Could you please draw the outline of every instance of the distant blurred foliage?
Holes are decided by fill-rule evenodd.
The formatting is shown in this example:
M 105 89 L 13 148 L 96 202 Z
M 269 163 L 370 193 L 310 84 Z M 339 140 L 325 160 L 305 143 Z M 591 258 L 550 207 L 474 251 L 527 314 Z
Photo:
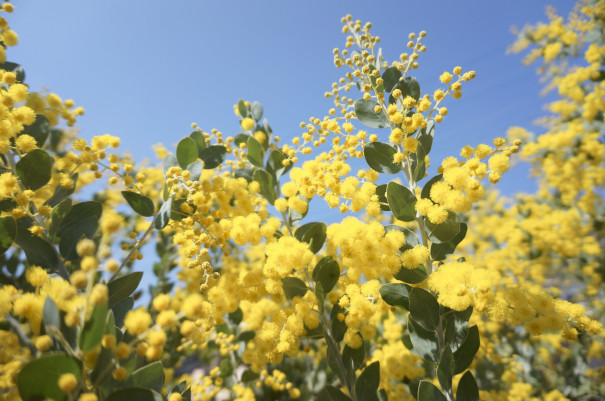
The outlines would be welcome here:
M 0 397 L 7 400 L 229 400 L 328 399 L 338 401 L 600 400 L 605 398 L 603 340 L 605 332 L 597 319 L 604 315 L 604 220 L 605 1 L 585 1 L 565 20 L 548 9 L 549 23 L 523 28 L 511 50 L 529 50 L 526 62 L 542 61 L 539 73 L 560 98 L 550 105 L 539 137 L 517 127 L 488 144 L 469 145 L 439 163 L 436 173 L 431 171 L 430 151 L 439 144 L 437 127 L 448 119 L 447 101 L 458 99 L 477 73 L 458 66 L 440 75 L 436 90 L 424 92 L 413 74 L 426 50 L 423 32 L 409 34 L 408 50 L 392 63 L 385 60 L 369 23 L 342 18 L 345 49 L 333 49 L 334 65 L 347 70 L 325 95 L 335 103 L 325 116 L 300 123 L 302 134 L 283 146 L 271 128 L 260 103 L 241 100 L 233 107 L 242 131 L 231 136 L 193 124 L 191 134 L 181 139 L 172 154 L 160 144 L 154 146 L 161 166 L 142 165 L 119 153 L 120 138 L 105 134 L 86 141 L 70 128 L 85 110 L 55 94 L 30 92 L 22 66 L 6 61 L 5 48 L 18 44 L 18 36 L 0 16 L 0 341 Z M 540 184 L 538 192 L 504 199 L 492 188 L 511 167 L 517 156 L 531 164 Z M 338 210 L 342 220 L 331 225 L 313 219 L 312 199 Z M 83 186 L 107 179 L 107 185 L 96 185 L 92 199 L 81 199 Z M 154 274 L 153 285 L 139 289 L 143 274 Z M 363 159 L 368 168 L 352 172 L 352 159 Z M 150 305 L 133 307 L 145 290 Z M 2 4 L 2 13 L 14 12 L 11 3 Z

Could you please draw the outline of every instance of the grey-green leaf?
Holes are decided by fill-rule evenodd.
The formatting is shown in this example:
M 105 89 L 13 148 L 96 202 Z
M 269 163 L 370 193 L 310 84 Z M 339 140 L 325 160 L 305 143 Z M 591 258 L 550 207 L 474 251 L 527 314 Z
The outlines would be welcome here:
M 180 167 L 184 170 L 190 164 L 196 160 L 198 156 L 198 148 L 195 140 L 190 137 L 185 137 L 179 141 L 176 150 L 176 157 Z
M 446 242 L 438 243 L 433 243 L 430 250 L 431 256 L 433 260 L 438 261 L 443 260 L 453 253 L 460 242 L 464 239 L 467 232 L 467 225 L 464 223 L 460 223 L 460 230 L 456 236 L 450 240 Z
M 17 233 L 17 225 L 15 220 L 12 216 L 0 217 L 0 254 L 2 254 L 8 250 L 12 245 L 16 237 Z
M 392 92 L 393 88 L 399 81 L 403 74 L 395 67 L 389 67 L 384 71 L 382 75 L 384 89 L 388 92 Z
M 380 109 L 379 113 L 375 113 L 375 105 L 380 107 L 379 103 L 373 100 L 367 100 L 359 99 L 354 102 L 355 113 L 360 122 L 369 127 L 374 128 L 383 128 L 388 126 L 389 124 L 388 120 L 384 112 Z
M 378 401 L 377 392 L 380 379 L 380 363 L 376 361 L 365 368 L 358 378 L 355 384 L 355 395 L 359 401 Z
M 260 168 L 264 168 L 263 159 L 264 151 L 261 144 L 252 136 L 250 136 L 247 141 L 247 159 L 255 166 Z
M 313 253 L 317 253 L 322 247 L 326 239 L 327 233 L 327 227 L 325 223 L 321 222 L 311 222 L 299 227 L 295 232 L 295 237 L 300 241 L 305 242 L 309 244 L 309 248 Z
M 152 200 L 146 196 L 132 191 L 121 191 L 122 195 L 135 212 L 145 217 L 153 216 L 154 212 L 154 205 Z
M 399 283 L 387 283 L 382 286 L 379 291 L 382 298 L 386 303 L 392 306 L 402 307 L 406 310 L 409 310 L 409 296 L 411 287 L 405 284 Z
M 410 317 L 408 317 L 408 330 L 410 335 L 410 339 L 413 345 L 414 352 L 424 359 L 434 362 L 438 362 L 439 358 L 439 351 L 437 335 L 434 331 L 428 331 Z
M 423 380 L 419 383 L 417 401 L 447 401 L 446 397 L 435 385 L 430 382 Z
M 445 222 L 438 224 L 434 224 L 430 222 L 428 218 L 425 218 L 425 224 L 427 228 L 429 239 L 434 243 L 441 243 L 449 241 L 453 239 L 460 231 L 460 224 L 458 216 L 455 212 L 448 210 L 448 216 Z
M 119 301 L 123 299 L 127 298 L 135 291 L 139 284 L 143 276 L 143 272 L 133 272 L 118 278 L 108 283 L 108 306 L 111 307 Z
M 84 353 L 93 350 L 100 342 L 104 333 L 107 313 L 108 308 L 106 303 L 96 306 L 95 306 L 89 319 L 85 324 L 81 332 L 80 331 L 79 344 L 80 348 Z
M 259 182 L 260 186 L 260 193 L 268 200 L 271 205 L 273 205 L 277 197 L 275 193 L 274 186 L 274 182 L 272 176 L 264 170 L 257 169 L 254 173 L 253 177 L 255 181 Z
M 297 296 L 301 297 L 307 292 L 308 288 L 304 282 L 298 278 L 289 276 L 289 277 L 282 278 L 282 282 L 285 295 L 289 300 Z
M 386 195 L 390 209 L 392 212 L 394 217 L 400 220 L 408 222 L 416 220 L 416 213 L 415 206 L 417 201 L 415 195 L 406 187 L 393 181 L 392 181 L 387 184 Z
M 467 371 L 461 378 L 458 384 L 456 395 L 456 401 L 480 401 L 479 392 L 477 384 L 471 372 Z
M 199 156 L 204 163 L 204 169 L 212 169 L 218 166 L 225 160 L 227 152 L 225 147 L 221 145 L 213 145 L 206 148 L 199 152 Z
M 424 328 L 427 330 L 432 331 L 436 330 L 439 323 L 439 304 L 433 295 L 431 295 L 427 290 L 416 287 L 410 291 L 409 306 L 410 304 L 410 313 L 413 319 Z
M 454 374 L 458 374 L 461 373 L 468 368 L 471 364 L 479 348 L 480 344 L 480 338 L 478 328 L 476 325 L 469 328 L 469 331 L 466 339 L 462 345 L 454 352 L 454 356 L 455 364 Z
M 388 144 L 380 142 L 371 142 L 364 147 L 364 154 L 365 160 L 372 169 L 380 173 L 389 174 L 398 174 L 401 170 L 401 166 L 393 162 L 393 157 L 397 150 L 392 146 Z
M 15 169 L 17 175 L 25 187 L 32 190 L 36 190 L 44 186 L 50 181 L 52 174 L 53 159 L 47 152 L 42 149 L 36 149 L 24 155 L 17 163 Z

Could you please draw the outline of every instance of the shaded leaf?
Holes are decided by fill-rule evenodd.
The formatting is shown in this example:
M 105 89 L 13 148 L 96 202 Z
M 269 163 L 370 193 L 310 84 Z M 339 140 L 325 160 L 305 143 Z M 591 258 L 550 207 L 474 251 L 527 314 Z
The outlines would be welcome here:
M 263 161 L 264 151 L 262 145 L 252 136 L 250 136 L 247 141 L 247 159 L 255 166 L 260 168 L 264 167 Z
M 377 361 L 366 367 L 356 380 L 355 387 L 355 394 L 358 401 L 378 401 L 377 392 L 380 379 L 380 363 Z
M 156 361 L 134 371 L 131 376 L 134 386 L 153 390 L 160 392 L 162 388 L 164 380 L 164 372 L 162 364 L 160 361 Z
M 422 380 L 419 385 L 418 389 L 418 393 L 417 400 L 420 401 L 447 401 L 446 397 L 435 385 L 428 381 Z
M 297 296 L 301 297 L 305 294 L 308 289 L 305 283 L 301 280 L 295 277 L 286 277 L 281 280 L 283 284 L 284 293 L 289 300 Z
M 25 252 L 27 260 L 30 265 L 37 265 L 43 268 L 59 274 L 64 278 L 68 278 L 64 266 L 61 270 L 59 263 L 59 260 L 55 248 L 45 240 L 39 237 L 34 235 L 26 229 L 18 228 L 15 241 Z
M 408 317 L 408 329 L 413 347 L 415 353 L 423 358 L 432 362 L 438 362 L 439 358 L 439 351 L 437 335 L 434 331 L 428 331 L 410 317 Z
M 234 176 L 235 178 L 239 178 L 241 177 L 245 178 L 247 182 L 249 182 L 253 181 L 253 178 L 254 170 L 250 168 L 239 168 L 234 171 Z
M 329 293 L 334 287 L 338 281 L 340 274 L 340 270 L 339 265 L 337 261 L 332 259 L 330 256 L 326 256 L 319 261 L 316 266 L 312 275 L 312 279 L 320 283 L 324 294 Z
M 17 224 L 15 219 L 12 216 L 0 217 L 0 254 L 2 254 L 8 250 L 12 245 L 15 240 L 17 233 Z
M 59 244 L 59 250 L 61 255 L 66 260 L 73 260 L 79 258 L 76 248 L 78 243 L 83 237 L 91 239 L 99 227 L 98 218 L 93 215 L 84 218 L 77 224 L 72 225 L 70 228 L 63 232 Z
M 93 215 L 98 220 L 102 213 L 102 203 L 95 201 L 87 201 L 85 202 L 81 202 L 73 205 L 63 220 L 57 231 L 57 236 L 62 236 L 64 232 L 77 225 L 84 219 Z
M 154 205 L 152 200 L 146 196 L 132 191 L 121 191 L 122 195 L 135 212 L 145 217 L 153 216 L 154 212 Z
M 327 233 L 327 228 L 325 223 L 321 222 L 311 222 L 297 228 L 294 234 L 296 238 L 300 241 L 305 242 L 309 244 L 309 248 L 313 253 L 317 253 L 322 247 L 326 239 Z
M 437 377 L 442 389 L 447 392 L 452 388 L 452 380 L 454 369 L 454 361 L 451 349 L 446 346 L 442 353 L 437 369 Z
M 260 186 L 260 193 L 268 200 L 271 205 L 273 205 L 277 197 L 275 193 L 274 186 L 274 182 L 272 176 L 264 170 L 258 169 L 254 171 L 253 177 L 255 181 L 259 182 Z
M 106 401 L 163 401 L 163 397 L 158 393 L 152 390 L 138 387 L 130 387 L 117 390 L 110 394 L 106 399 Z
M 134 300 L 132 297 L 128 297 L 116 302 L 112 307 L 111 305 L 111 310 L 114 314 L 115 324 L 117 327 L 122 328 L 124 323 L 124 319 L 128 311 L 132 310 L 134 304 Z
M 192 139 L 193 139 L 196 144 L 198 154 L 198 158 L 199 156 L 201 151 L 207 147 L 206 140 L 206 139 L 202 132 L 195 130 L 188 136 Z
M 364 147 L 364 154 L 365 160 L 372 169 L 380 173 L 391 174 L 395 174 L 401 171 L 401 166 L 393 162 L 393 157 L 397 150 L 392 146 L 388 144 L 380 142 L 371 142 Z
M 393 181 L 388 183 L 386 191 L 386 196 L 388 201 L 389 207 L 392 212 L 394 217 L 400 220 L 408 222 L 416 220 L 416 212 L 415 208 L 416 202 L 416 197 L 409 189 Z
M 37 146 L 41 148 L 44 146 L 51 132 L 51 128 L 50 123 L 47 117 L 42 114 L 37 114 L 33 124 L 24 126 L 23 130 L 20 135 L 26 134 L 32 136 L 36 141 Z
M 143 276 L 143 272 L 132 272 L 109 282 L 107 286 L 108 286 L 108 306 L 110 307 L 122 300 L 129 297 L 137 288 Z
M 479 392 L 477 384 L 471 372 L 467 371 L 461 378 L 458 384 L 456 395 L 456 401 L 480 401 Z
M 351 401 L 351 398 L 344 394 L 342 391 L 335 387 L 331 385 L 326 385 L 325 389 L 328 394 L 328 395 L 332 401 Z
M 405 284 L 399 283 L 387 283 L 382 286 L 379 291 L 382 298 L 386 303 L 392 306 L 402 307 L 406 310 L 409 310 L 409 296 L 411 287 Z
M 286 166 L 283 165 L 283 161 L 287 159 L 285 155 L 280 149 L 274 149 L 270 151 L 266 165 L 266 171 L 270 173 L 276 180 L 286 173 L 292 168 L 293 164 L 291 162 Z
M 466 234 L 467 230 L 467 225 L 464 223 L 460 223 L 460 231 L 450 240 L 445 242 L 439 243 L 435 243 L 431 244 L 431 250 L 430 248 L 431 258 L 436 261 L 440 261 L 443 260 L 453 253 L 458 245 L 464 238 Z
M 212 169 L 217 167 L 225 160 L 227 152 L 225 147 L 221 145 L 213 145 L 201 150 L 199 156 L 204 163 L 204 169 Z
M 250 106 L 251 114 L 252 114 L 252 118 L 257 122 L 262 118 L 263 112 L 263 108 L 261 103 L 257 101 L 253 101 Z
M 438 224 L 434 224 L 430 222 L 428 218 L 424 218 L 425 225 L 427 229 L 429 238 L 433 243 L 441 243 L 449 241 L 453 239 L 460 231 L 460 224 L 458 216 L 455 212 L 448 210 L 448 216 L 445 222 Z
M 430 199 L 430 191 L 433 185 L 437 182 L 442 180 L 442 174 L 439 174 L 428 180 L 422 189 L 421 194 L 421 198 Z
M 394 85 L 398 83 L 400 78 L 402 77 L 402 73 L 395 67 L 389 67 L 384 71 L 382 75 L 384 89 L 388 92 L 392 92 Z
M 393 87 L 391 92 L 397 89 L 401 89 L 402 96 L 399 98 L 402 100 L 409 96 L 413 97 L 417 102 L 420 97 L 420 87 L 418 82 L 415 78 L 411 77 L 406 77 L 402 80 L 399 80 Z M 396 99 L 391 94 L 389 97 L 389 104 L 392 104 L 396 102 Z
M 65 199 L 75 191 L 79 175 L 80 174 L 76 173 L 69 177 L 73 185 L 69 188 L 65 188 L 61 185 L 57 186 L 51 198 L 48 199 L 44 204 L 54 207 Z
M 422 265 L 417 268 L 413 269 L 409 269 L 403 266 L 399 271 L 399 272 L 393 275 L 395 278 L 406 283 L 411 284 L 418 284 L 425 280 L 428 276 L 428 275 L 423 265 Z
M 92 351 L 101 341 L 103 335 L 104 335 L 107 312 L 108 308 L 106 303 L 94 307 L 91 315 L 80 333 L 79 342 L 79 347 L 84 352 Z
M 466 339 L 462 345 L 454 352 L 454 356 L 455 364 L 454 374 L 458 374 L 461 373 L 468 368 L 471 364 L 479 348 L 480 344 L 480 338 L 478 328 L 476 325 L 469 328 L 469 331 Z
M 410 292 L 409 304 L 410 306 L 410 313 L 413 319 L 424 328 L 427 330 L 432 331 L 436 330 L 439 323 L 439 304 L 432 294 L 423 289 L 415 287 Z
M 44 186 L 50 181 L 52 174 L 53 159 L 47 152 L 42 149 L 36 149 L 26 154 L 16 163 L 15 170 L 17 175 L 25 187 L 32 190 L 36 190 Z
M 172 198 L 170 198 L 162 204 L 155 219 L 154 224 L 156 229 L 162 229 L 169 223 L 172 210 Z

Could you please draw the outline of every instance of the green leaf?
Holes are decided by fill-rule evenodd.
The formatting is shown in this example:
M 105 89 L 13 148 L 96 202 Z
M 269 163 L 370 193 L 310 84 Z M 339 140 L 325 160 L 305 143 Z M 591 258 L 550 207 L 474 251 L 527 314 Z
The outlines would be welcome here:
M 429 180 L 424 186 L 421 192 L 421 198 L 428 199 L 430 199 L 430 191 L 433 185 L 437 182 L 438 182 L 442 180 L 442 174 L 438 174 Z
M 254 180 L 253 179 L 254 170 L 250 168 L 239 168 L 234 171 L 234 177 L 237 178 L 241 178 L 239 177 L 245 178 L 248 183 Z
M 179 166 L 178 160 L 177 159 L 173 154 L 169 153 L 165 157 L 162 164 L 164 173 L 166 173 L 171 167 L 175 167 Z
M 116 279 L 108 283 L 108 306 L 110 307 L 117 303 L 117 302 L 129 297 L 137 288 L 143 276 L 143 272 L 132 272 Z
M 237 336 L 235 341 L 238 342 L 247 342 L 255 338 L 255 332 L 252 330 L 247 330 L 249 331 L 244 331 L 242 332 Z
M 247 141 L 247 159 L 255 166 L 260 168 L 264 167 L 263 159 L 264 151 L 261 144 L 252 136 L 250 136 Z
M 201 151 L 207 147 L 206 140 L 206 139 L 202 132 L 195 130 L 188 136 L 195 141 L 197 149 L 198 154 L 198 158 L 199 156 Z
M 439 323 L 439 304 L 435 298 L 427 290 L 416 287 L 410 291 L 409 303 L 410 307 L 410 313 L 413 319 L 424 328 L 427 330 L 432 331 L 436 330 Z
M 339 378 L 342 383 L 346 383 L 346 379 L 343 372 L 341 371 L 340 366 L 338 362 L 340 358 L 339 348 L 334 341 L 330 336 L 326 336 L 327 352 L 327 360 L 328 364 L 332 370 Z
M 385 70 L 382 75 L 384 89 L 388 92 L 392 92 L 393 88 L 399 81 L 403 74 L 395 67 L 390 67 Z
M 191 180 L 194 181 L 199 181 L 204 168 L 204 166 L 203 162 L 198 160 L 194 162 L 187 166 L 187 170 L 190 172 Z
M 442 389 L 445 391 L 451 390 L 452 386 L 452 380 L 454 369 L 454 361 L 451 349 L 446 346 L 442 353 L 437 369 L 437 376 Z
M 135 212 L 145 217 L 153 216 L 154 212 L 154 205 L 152 200 L 146 196 L 132 191 L 121 191 L 122 195 Z
M 472 305 L 467 310 L 459 312 L 460 311 L 453 311 L 446 317 L 445 332 L 445 341 L 454 353 L 465 341 L 468 335 L 468 321 L 472 312 Z
M 49 121 L 47 117 L 41 114 L 37 114 L 34 122 L 30 125 L 26 125 L 20 135 L 26 134 L 32 136 L 36 141 L 37 146 L 41 148 L 44 146 L 49 136 L 51 131 L 51 127 Z
M 268 200 L 271 205 L 273 205 L 277 197 L 274 190 L 274 182 L 272 176 L 264 170 L 257 169 L 254 173 L 253 177 L 255 181 L 259 182 L 260 186 L 260 193 Z
M 266 165 L 266 171 L 270 173 L 276 180 L 286 173 L 291 169 L 293 164 L 289 163 L 286 167 L 282 164 L 287 158 L 282 151 L 277 149 L 274 149 L 270 151 Z
M 378 185 L 375 189 L 375 193 L 378 197 L 378 201 L 380 206 L 381 211 L 390 211 L 390 209 L 386 195 L 387 184 L 381 184 L 383 185 Z
M 353 370 L 357 370 L 363 362 L 365 358 L 365 349 L 363 345 L 356 349 L 350 347 L 346 344 L 343 350 L 342 356 L 344 361 L 350 360 L 353 368 Z M 346 361 L 344 365 L 347 365 Z
M 58 257 L 55 248 L 45 240 L 39 237 L 34 235 L 26 229 L 18 228 L 15 241 L 25 252 L 27 260 L 30 265 L 37 265 L 43 268 L 60 274 L 63 278 L 67 278 L 67 273 L 64 269 L 60 270 Z
M 450 240 L 446 242 L 440 243 L 433 243 L 430 250 L 431 256 L 433 260 L 438 261 L 443 260 L 453 253 L 458 245 L 464 238 L 467 232 L 467 225 L 464 223 L 460 223 L 460 230 L 456 236 Z
M 415 78 L 411 77 L 405 77 L 404 79 L 397 82 L 392 89 L 391 93 L 396 89 L 400 89 L 402 94 L 400 98 L 402 100 L 409 96 L 413 97 L 417 102 L 420 97 L 420 87 L 418 82 Z M 389 104 L 392 104 L 396 102 L 396 99 L 391 94 L 389 97 Z
M 230 360 L 226 358 L 225 358 L 221 360 L 219 365 L 222 378 L 223 377 L 228 377 L 232 375 L 234 370 L 233 365 L 232 365 Z
M 79 341 L 79 347 L 84 352 L 92 351 L 100 342 L 104 333 L 107 313 L 108 308 L 106 303 L 94 307 L 91 315 L 89 319 L 85 324 L 80 334 Z
M 425 159 L 426 153 L 422 145 L 419 142 L 416 152 L 411 155 L 412 161 L 413 178 L 417 182 L 421 180 L 425 177 L 426 167 L 426 163 Z
M 86 202 L 81 202 L 73 205 L 63 220 L 57 231 L 57 236 L 62 236 L 64 232 L 81 223 L 82 220 L 93 215 L 98 220 L 102 213 L 102 203 L 95 201 L 88 201 Z
M 263 108 L 261 103 L 257 101 L 253 101 L 250 106 L 252 117 L 257 123 L 262 118 L 263 112 Z
M 409 269 L 404 267 L 402 267 L 398 273 L 394 274 L 394 277 L 399 280 L 409 284 L 418 284 L 425 280 L 428 276 L 428 275 L 423 265 L 422 265 L 417 268 L 413 269 Z
M 388 120 L 381 108 L 379 114 L 374 111 L 375 106 L 380 106 L 379 103 L 373 100 L 369 100 L 357 99 L 354 104 L 355 113 L 360 122 L 369 127 L 374 128 L 383 128 L 388 126 L 389 124 Z
M 469 328 L 469 331 L 466 339 L 462 345 L 454 352 L 455 367 L 454 372 L 455 375 L 461 373 L 468 368 L 471 364 L 479 348 L 480 344 L 480 337 L 478 329 L 476 325 Z
M 435 385 L 430 382 L 423 380 L 419 383 L 417 401 L 447 401 L 446 397 Z
M 170 394 L 173 393 L 177 393 L 181 394 L 182 398 L 180 399 L 183 401 L 191 401 L 191 388 L 187 385 L 187 381 L 183 380 L 175 385 L 170 391 L 168 394 L 168 401 L 170 398 Z
M 163 203 L 159 209 L 158 214 L 155 220 L 155 228 L 159 230 L 163 229 L 169 222 L 172 210 L 172 199 L 174 198 L 170 198 Z
M 5 62 L 0 63 L 0 69 L 4 70 L 8 72 L 14 72 L 16 75 L 16 82 L 19 83 L 23 83 L 25 79 L 25 73 L 23 67 L 16 63 L 7 61 Z
M 456 401 L 480 401 L 479 392 L 477 384 L 471 372 L 467 371 L 461 378 L 458 384 L 456 395 Z
M 37 401 L 45 399 L 52 399 L 58 401 L 67 400 L 67 395 L 58 386 L 58 380 L 61 375 L 67 373 L 71 373 L 80 379 L 80 370 L 76 361 L 66 355 L 61 353 L 44 355 L 27 363 L 19 372 L 16 381 L 20 396 L 23 401 Z
M 404 236 L 405 236 L 406 242 L 400 249 L 401 253 L 405 250 L 412 249 L 414 246 L 419 245 L 419 240 L 417 234 L 413 231 L 404 227 L 397 225 L 391 224 L 385 226 L 385 230 L 388 231 L 395 230 L 403 232 Z
M 70 198 L 66 198 L 53 208 L 51 212 L 51 221 L 49 231 L 49 235 L 51 238 L 54 237 L 58 229 L 71 209 L 72 205 L 72 201 Z
M 84 218 L 77 224 L 73 225 L 62 234 L 59 244 L 59 250 L 61 255 L 66 260 L 73 260 L 79 258 L 76 248 L 78 243 L 82 237 L 92 238 L 97 230 L 99 225 L 97 217 L 93 215 Z
M 296 229 L 294 234 L 296 238 L 300 241 L 305 242 L 309 244 L 309 248 L 313 253 L 317 253 L 322 247 L 326 239 L 327 233 L 327 226 L 322 222 L 312 222 L 303 225 Z
M 257 379 L 261 376 L 257 373 L 256 373 L 249 369 L 246 369 L 242 374 L 241 378 L 241 382 L 245 382 L 244 383 L 252 381 Z
M 340 274 L 340 269 L 339 265 L 337 261 L 332 259 L 330 256 L 326 256 L 319 261 L 313 271 L 312 276 L 313 279 L 321 284 L 324 294 L 329 293 L 334 287 L 338 281 Z
M 204 169 L 212 169 L 217 167 L 225 160 L 227 152 L 225 147 L 221 145 L 213 145 L 201 150 L 199 156 L 204 163 Z
M 331 385 L 326 385 L 325 389 L 328 394 L 328 395 L 332 401 L 351 401 L 351 398 L 344 394 L 342 391 L 335 387 Z
M 308 288 L 305 283 L 301 280 L 295 277 L 286 277 L 282 279 L 284 292 L 287 298 L 291 299 L 297 296 L 301 297 L 307 292 Z
M 245 104 L 245 103 L 241 98 L 238 102 L 238 110 L 241 117 L 244 118 L 248 117 L 248 109 Z
M 431 152 L 435 131 L 435 124 L 433 120 L 431 120 L 427 123 L 427 127 L 421 128 L 417 137 L 418 141 L 422 146 L 427 156 Z
M 358 378 L 355 384 L 355 394 L 358 401 L 378 401 L 377 393 L 380 379 L 380 365 L 378 361 L 376 361 L 365 368 Z
M 37 190 L 45 185 L 50 181 L 52 174 L 53 159 L 47 152 L 42 149 L 35 149 L 22 157 L 15 166 L 16 174 L 26 188 L 33 190 Z
M 414 352 L 423 358 L 432 362 L 438 362 L 439 358 L 439 351 L 437 335 L 434 331 L 428 331 L 410 317 L 408 317 L 408 330 L 410 335 L 410 339 L 413 345 Z
M 385 389 L 380 389 L 377 394 L 378 398 L 379 401 L 388 401 L 388 396 Z
M 372 169 L 380 173 L 389 174 L 396 174 L 401 171 L 401 166 L 393 162 L 393 156 L 397 151 L 394 147 L 388 144 L 380 142 L 371 142 L 364 147 L 364 156 L 367 163 Z
M 164 373 L 162 363 L 159 361 L 155 361 L 141 368 L 134 371 L 131 376 L 134 386 L 153 390 L 160 392 L 162 388 L 164 380 Z
M 415 195 L 407 188 L 393 181 L 388 183 L 386 192 L 386 196 L 388 201 L 389 207 L 392 212 L 394 217 L 400 220 L 408 222 L 416 220 L 416 213 L 415 206 L 417 201 Z
M 198 157 L 198 147 L 195 140 L 190 137 L 185 137 L 179 141 L 176 150 L 176 157 L 180 167 L 184 169 L 190 164 L 194 162 Z
M 12 216 L 0 217 L 0 254 L 2 254 L 8 250 L 12 245 L 15 240 L 17 233 L 17 225 L 15 220 Z
M 42 315 L 45 326 L 50 327 L 60 328 L 61 324 L 60 314 L 58 309 L 55 303 L 51 297 L 47 296 L 43 307 L 43 311 Z
M 387 283 L 382 286 L 379 291 L 382 298 L 386 303 L 392 306 L 402 307 L 406 310 L 409 310 L 409 296 L 411 287 L 405 284 L 399 283 Z
M 115 391 L 108 396 L 105 401 L 163 401 L 163 397 L 158 393 L 152 390 L 138 387 L 128 387 L 130 388 L 125 388 Z
M 70 188 L 65 188 L 61 185 L 57 186 L 51 198 L 48 199 L 44 204 L 54 207 L 65 199 L 75 191 L 79 175 L 80 174 L 76 173 L 72 175 L 71 174 L 70 179 L 73 184 Z
M 117 302 L 111 307 L 111 311 L 113 312 L 115 320 L 115 325 L 120 328 L 124 327 L 123 326 L 124 319 L 127 313 L 132 309 L 134 305 L 134 301 L 132 297 L 127 297 Z
M 460 231 L 460 222 L 458 216 L 455 212 L 448 210 L 448 216 L 445 222 L 438 224 L 434 224 L 430 222 L 428 218 L 423 219 L 427 228 L 429 239 L 434 243 L 441 243 L 449 241 L 453 239 Z
M 344 320 L 342 321 L 338 319 L 338 314 L 341 313 L 345 314 L 345 310 L 343 309 L 336 303 L 332 308 L 330 315 L 330 320 L 332 323 L 332 336 L 337 343 L 343 340 L 345 332 L 347 331 L 347 326 Z
M 240 145 L 243 143 L 247 145 L 247 142 L 248 138 L 252 135 L 250 135 L 246 133 L 238 133 L 234 138 L 234 143 L 236 147 L 240 148 Z
M 234 312 L 228 314 L 228 318 L 233 324 L 237 325 L 241 322 L 243 318 L 243 314 L 242 310 L 238 307 Z

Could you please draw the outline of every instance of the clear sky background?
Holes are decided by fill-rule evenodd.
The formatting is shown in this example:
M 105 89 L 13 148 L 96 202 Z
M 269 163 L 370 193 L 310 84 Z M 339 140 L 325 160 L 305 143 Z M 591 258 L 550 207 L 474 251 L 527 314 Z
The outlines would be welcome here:
M 339 19 L 346 14 L 373 23 L 373 33 L 379 35 L 386 60 L 393 61 L 404 51 L 408 33 L 426 30 L 428 35 L 424 42 L 429 50 L 419 58 L 420 68 L 414 72 L 425 92 L 431 93 L 440 86 L 438 76 L 457 65 L 477 71 L 477 79 L 464 85 L 462 99 L 446 101 L 450 113 L 437 128 L 436 145 L 431 155 L 434 167 L 447 155 L 457 154 L 465 143 L 473 146 L 504 135 L 509 126 L 523 126 L 539 132 L 531 122 L 542 115 L 545 99 L 539 96 L 541 87 L 533 67 L 522 66 L 520 55 L 506 55 L 506 48 L 515 40 L 509 28 L 546 20 L 545 8 L 549 3 L 566 16 L 574 2 L 561 0 L 453 1 L 184 1 L 106 0 L 102 1 L 28 0 L 15 2 L 16 10 L 9 18 L 12 27 L 20 36 L 20 45 L 8 50 L 8 59 L 24 66 L 32 90 L 48 89 L 64 98 L 72 98 L 87 111 L 77 124 L 84 138 L 106 133 L 121 137 L 124 150 L 129 150 L 137 160 L 155 157 L 150 145 L 162 141 L 171 151 L 176 142 L 191 131 L 190 124 L 195 121 L 206 131 L 216 127 L 227 136 L 239 133 L 239 125 L 232 108 L 239 98 L 261 101 L 274 132 L 286 140 L 301 133 L 298 123 L 312 116 L 323 117 L 333 103 L 322 95 L 345 71 L 334 67 L 331 49 L 345 45 Z M 527 178 L 527 169 L 520 168 L 504 177 L 498 188 L 508 194 L 534 187 Z

